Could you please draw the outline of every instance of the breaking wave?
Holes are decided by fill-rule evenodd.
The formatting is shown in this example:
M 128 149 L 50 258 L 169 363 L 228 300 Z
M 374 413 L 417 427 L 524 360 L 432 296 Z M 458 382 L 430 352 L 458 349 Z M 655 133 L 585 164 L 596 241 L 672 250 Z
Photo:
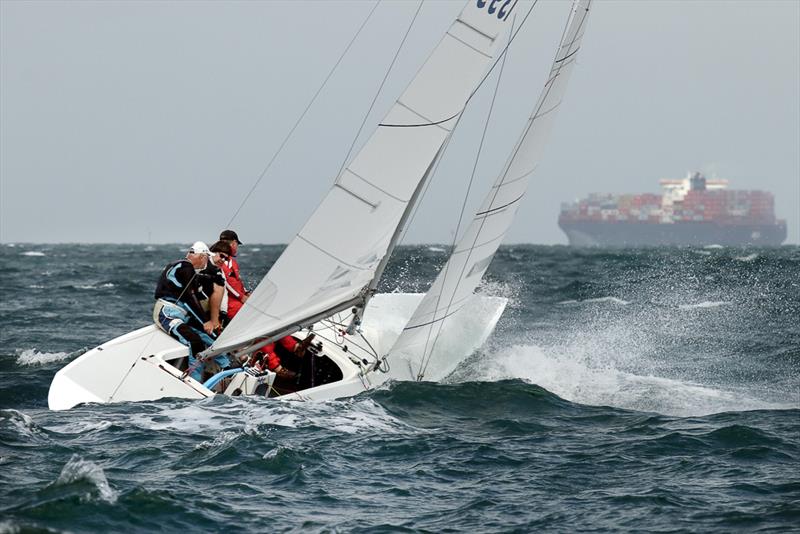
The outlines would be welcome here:
M 72 352 L 55 352 L 51 353 L 47 352 L 40 352 L 33 348 L 31 349 L 27 349 L 22 351 L 17 358 L 16 363 L 22 366 L 42 365 L 66 360 L 78 355 L 85 351 L 85 349 Z
M 790 404 L 770 402 L 751 397 L 742 392 L 729 391 L 685 380 L 659 377 L 651 374 L 641 375 L 617 369 L 612 361 L 605 360 L 601 357 L 576 357 L 568 351 L 543 348 L 533 345 L 517 345 L 507 349 L 485 355 L 481 366 L 473 369 L 475 378 L 488 381 L 495 381 L 518 378 L 534 383 L 569 401 L 584 404 L 652 412 L 675 416 L 695 416 L 731 411 L 792 408 Z
M 118 492 L 113 489 L 108 482 L 103 469 L 93 462 L 81 459 L 79 456 L 75 455 L 66 463 L 54 485 L 59 486 L 78 485 L 81 483 L 88 483 L 90 487 L 88 491 L 83 495 L 83 499 L 88 501 L 92 500 L 96 497 L 104 501 L 112 504 L 116 502 L 118 497 Z

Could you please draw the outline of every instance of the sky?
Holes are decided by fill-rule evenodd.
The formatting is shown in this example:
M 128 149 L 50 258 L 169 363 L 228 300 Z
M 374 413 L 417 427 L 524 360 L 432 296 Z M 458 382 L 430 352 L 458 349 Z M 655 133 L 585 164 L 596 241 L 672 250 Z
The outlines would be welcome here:
M 463 1 L 425 1 L 382 91 L 377 91 L 417 8 L 417 1 L 384 0 L 255 190 L 250 191 L 373 6 L 372 1 L 64 2 L 1 0 L 0 5 L 0 242 L 190 243 L 199 239 L 213 242 L 221 229 L 231 226 L 245 243 L 287 243 L 298 231 L 331 186 L 352 143 L 358 149 L 411 79 L 463 6 Z M 729 181 L 732 189 L 763 189 L 775 194 L 777 215 L 789 223 L 788 243 L 800 243 L 800 1 L 633 1 L 601 0 L 595 3 L 579 59 L 544 157 L 505 242 L 563 244 L 567 239 L 556 225 L 560 204 L 596 192 L 658 192 L 660 178 L 680 178 L 693 169 Z M 540 0 L 509 50 L 466 209 L 473 211 L 499 172 L 538 97 L 569 10 L 569 2 Z M 471 103 L 406 236 L 405 243 L 449 243 L 453 238 L 499 71 L 495 70 Z M 376 94 L 376 102 L 359 135 L 359 128 Z M 525 14 L 531 4 L 525 0 L 516 9 Z

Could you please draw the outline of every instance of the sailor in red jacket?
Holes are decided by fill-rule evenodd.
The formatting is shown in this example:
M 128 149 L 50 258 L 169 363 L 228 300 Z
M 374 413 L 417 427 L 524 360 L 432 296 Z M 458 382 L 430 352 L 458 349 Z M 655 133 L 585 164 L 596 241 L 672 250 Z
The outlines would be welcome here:
M 232 230 L 225 230 L 221 232 L 219 239 L 222 241 L 227 241 L 231 246 L 231 255 L 228 259 L 222 266 L 226 279 L 226 288 L 228 296 L 227 311 L 228 321 L 236 315 L 248 298 L 250 293 L 246 289 L 241 278 L 238 264 L 235 258 L 238 251 L 238 246 L 242 244 L 236 232 Z
M 262 371 L 265 369 L 275 372 L 280 378 L 291 379 L 296 378 L 297 373 L 286 368 L 282 364 L 281 358 L 278 353 L 281 349 L 302 358 L 316 335 L 312 333 L 301 342 L 290 335 L 282 338 L 275 342 L 269 344 L 256 351 L 248 364 Z

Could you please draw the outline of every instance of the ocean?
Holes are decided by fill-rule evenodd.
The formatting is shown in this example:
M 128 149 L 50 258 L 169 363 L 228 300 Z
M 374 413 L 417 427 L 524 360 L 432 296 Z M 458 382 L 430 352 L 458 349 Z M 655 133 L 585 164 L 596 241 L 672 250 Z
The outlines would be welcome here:
M 88 349 L 150 322 L 154 284 L 165 263 L 183 256 L 181 245 L 0 245 L 0 532 L 150 532 L 154 531 L 357 532 L 705 531 L 797 531 L 800 527 L 800 247 L 740 248 L 584 249 L 534 245 L 501 247 L 479 292 L 508 299 L 508 305 L 489 341 L 442 382 L 394 383 L 353 398 L 315 403 L 217 397 L 197 402 L 169 399 L 155 402 L 81 406 L 61 413 L 47 410 L 47 392 L 55 372 Z M 383 278 L 381 292 L 423 292 L 448 255 L 444 246 L 401 246 Z M 243 246 L 239 258 L 244 278 L 254 287 L 283 248 L 279 246 Z

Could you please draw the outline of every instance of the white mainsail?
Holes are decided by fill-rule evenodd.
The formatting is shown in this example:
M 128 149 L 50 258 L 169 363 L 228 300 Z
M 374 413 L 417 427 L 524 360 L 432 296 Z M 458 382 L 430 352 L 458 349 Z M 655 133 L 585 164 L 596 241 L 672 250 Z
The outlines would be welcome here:
M 431 358 L 436 342 L 445 320 L 463 307 L 469 300 L 488 267 L 513 220 L 520 202 L 525 195 L 530 177 L 538 165 L 558 108 L 562 101 L 570 74 L 574 65 L 585 29 L 591 0 L 577 0 L 573 5 L 567 25 L 544 88 L 522 134 L 503 169 L 469 226 L 455 247 L 450 258 L 425 296 L 389 353 L 393 378 L 419 380 L 423 378 L 438 379 L 451 372 L 458 362 L 442 358 Z
M 358 154 L 342 172 L 325 198 L 255 290 L 233 321 L 226 328 L 206 354 L 216 354 L 248 346 L 256 339 L 286 333 L 356 304 L 364 302 L 367 290 L 382 262 L 391 252 L 397 229 L 472 93 L 484 75 L 509 21 L 510 7 L 506 1 L 499 10 L 494 1 L 470 0 L 421 69 Z

